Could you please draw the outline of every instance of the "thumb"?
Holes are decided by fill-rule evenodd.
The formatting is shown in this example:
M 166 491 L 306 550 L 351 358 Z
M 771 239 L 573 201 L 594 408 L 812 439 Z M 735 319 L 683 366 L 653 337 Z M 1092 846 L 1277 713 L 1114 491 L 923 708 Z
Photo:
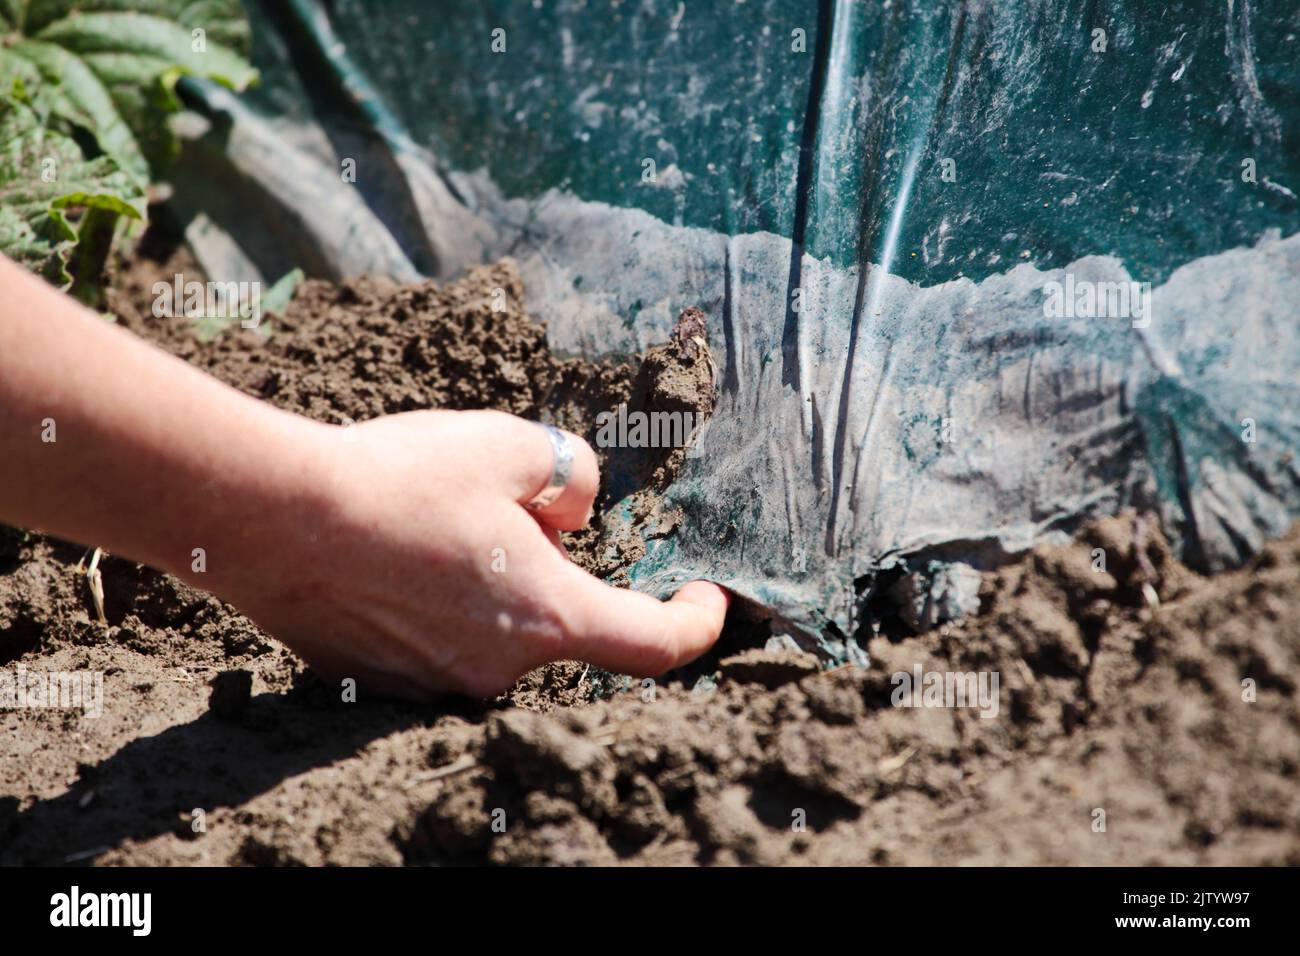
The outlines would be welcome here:
M 640 676 L 656 676 L 691 661 L 709 649 L 720 636 L 731 597 L 718 585 L 703 580 L 686 583 L 667 603 L 638 592 L 612 587 L 572 566 L 575 573 L 569 613 L 571 649 L 565 653 L 608 670 Z

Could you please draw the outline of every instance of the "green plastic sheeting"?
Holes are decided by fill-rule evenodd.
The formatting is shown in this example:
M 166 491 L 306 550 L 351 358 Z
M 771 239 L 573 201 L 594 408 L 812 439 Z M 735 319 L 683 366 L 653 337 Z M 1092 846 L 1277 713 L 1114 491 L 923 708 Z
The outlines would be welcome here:
M 271 278 L 296 267 L 333 277 L 370 272 L 445 277 L 508 253 L 518 260 L 533 312 L 546 320 L 555 349 L 592 355 L 634 351 L 665 339 L 681 308 L 703 307 L 720 369 L 720 406 L 670 495 L 688 520 L 633 570 L 636 585 L 663 594 L 693 575 L 718 579 L 769 612 L 781 628 L 839 658 L 861 656 L 851 639 L 888 586 L 923 626 L 970 609 L 975 568 L 989 567 L 1098 515 L 1133 506 L 1156 511 L 1185 558 L 1202 570 L 1237 564 L 1294 520 L 1300 504 L 1300 9 L 1292 0 L 1164 3 L 1037 0 L 1016 3 L 823 0 L 388 2 L 250 3 L 262 88 L 242 98 L 196 83 L 188 92 L 212 122 L 177 189 L 192 243 L 210 271 Z

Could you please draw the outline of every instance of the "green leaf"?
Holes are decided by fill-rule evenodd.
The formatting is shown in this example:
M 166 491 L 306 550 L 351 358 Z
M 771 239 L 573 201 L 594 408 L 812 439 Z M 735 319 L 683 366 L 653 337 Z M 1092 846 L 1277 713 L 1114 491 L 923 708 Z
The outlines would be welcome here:
M 60 287 L 65 287 L 72 281 L 66 271 L 66 250 L 71 247 L 71 242 L 54 240 L 37 234 L 31 223 L 9 207 L 0 207 L 0 252 Z
M 277 280 L 261 298 L 261 308 L 263 312 L 273 312 L 281 315 L 285 312 L 297 289 L 305 277 L 303 270 L 299 268 L 295 268 Z
M 29 72 L 21 78 L 25 90 L 36 89 L 27 96 L 40 113 L 61 117 L 93 133 L 100 148 L 122 168 L 143 183 L 148 183 L 150 174 L 149 165 L 132 131 L 123 118 L 109 91 L 87 62 L 60 46 L 42 41 L 22 41 L 0 52 L 0 63 L 7 57 L 15 57 L 29 64 L 35 75 Z
M 248 46 L 248 23 L 237 0 L 0 0 L 0 23 L 9 34 L 0 48 L 0 91 L 27 102 L 43 117 L 90 132 L 101 151 L 143 186 L 160 175 L 177 148 L 166 124 L 167 115 L 180 107 L 172 88 L 182 75 L 204 77 L 241 91 L 258 76 L 241 54 Z
M 72 281 L 67 268 L 80 240 L 81 219 L 93 211 L 132 218 L 143 218 L 147 207 L 143 186 L 106 155 L 88 160 L 74 139 L 44 126 L 34 109 L 9 97 L 0 97 L 0 250 L 64 288 Z
M 25 32 L 32 34 L 72 13 L 135 12 L 148 14 L 175 21 L 189 27 L 201 27 L 207 29 L 212 38 L 238 52 L 245 53 L 248 48 L 248 24 L 240 0 L 0 0 L 0 9 L 7 2 L 27 10 Z
M 140 58 L 145 63 L 165 62 L 177 71 L 211 79 L 236 89 L 242 89 L 256 79 L 256 71 L 237 53 L 207 40 L 205 28 L 189 28 L 182 24 L 152 15 L 127 12 L 75 13 L 46 27 L 36 36 L 40 39 L 56 43 L 79 55 L 110 53 L 129 58 Z M 194 48 L 201 43 L 202 49 Z

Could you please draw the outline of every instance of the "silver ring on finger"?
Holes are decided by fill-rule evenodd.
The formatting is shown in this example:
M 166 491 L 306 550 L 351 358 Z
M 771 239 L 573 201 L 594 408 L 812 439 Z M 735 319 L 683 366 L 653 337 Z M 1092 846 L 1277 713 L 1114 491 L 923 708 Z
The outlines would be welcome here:
M 572 475 L 574 456 L 573 448 L 566 434 L 555 426 L 547 424 L 541 425 L 550 440 L 553 454 L 552 470 L 547 484 L 540 492 L 527 502 L 526 507 L 535 510 L 547 507 L 560 497 Z

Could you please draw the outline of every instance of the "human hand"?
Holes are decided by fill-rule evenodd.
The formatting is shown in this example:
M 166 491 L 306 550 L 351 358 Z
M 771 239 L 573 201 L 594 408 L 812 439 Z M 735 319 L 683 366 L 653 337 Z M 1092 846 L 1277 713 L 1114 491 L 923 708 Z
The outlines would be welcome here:
M 331 678 L 354 677 L 363 690 L 416 698 L 446 690 L 484 696 L 505 690 L 523 673 L 550 660 L 576 659 L 639 676 L 657 675 L 702 654 L 718 638 L 728 603 L 726 591 L 706 581 L 689 582 L 668 602 L 603 584 L 569 561 L 557 533 L 585 525 L 598 487 L 597 457 L 581 438 L 568 437 L 576 453 L 572 476 L 560 498 L 537 512 L 523 507 L 550 479 L 553 451 L 543 428 L 504 413 L 431 411 L 390 416 L 346 428 L 312 426 L 315 464 L 309 512 L 282 508 L 263 530 L 222 549 L 235 557 L 202 581 Z

